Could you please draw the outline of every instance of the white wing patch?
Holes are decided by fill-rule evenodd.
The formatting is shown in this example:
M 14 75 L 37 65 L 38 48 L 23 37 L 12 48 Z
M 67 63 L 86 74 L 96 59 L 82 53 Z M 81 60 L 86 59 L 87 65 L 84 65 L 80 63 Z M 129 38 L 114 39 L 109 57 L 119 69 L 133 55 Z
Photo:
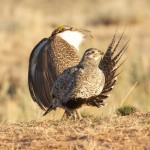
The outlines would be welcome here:
M 40 44 L 36 49 L 34 53 L 33 52 L 33 57 L 31 61 L 31 74 L 34 79 L 34 77 L 35 69 L 38 55 L 41 49 L 48 41 L 49 40 L 46 40 L 41 43 Z

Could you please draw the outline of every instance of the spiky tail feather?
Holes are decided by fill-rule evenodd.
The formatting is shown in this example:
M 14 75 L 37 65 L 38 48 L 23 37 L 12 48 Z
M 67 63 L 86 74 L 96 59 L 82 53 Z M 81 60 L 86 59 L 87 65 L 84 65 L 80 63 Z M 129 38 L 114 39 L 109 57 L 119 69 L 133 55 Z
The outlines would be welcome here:
M 108 47 L 106 52 L 100 62 L 99 67 L 103 72 L 105 76 L 105 84 L 103 89 L 100 95 L 94 100 L 89 104 L 95 106 L 99 107 L 105 103 L 102 101 L 108 97 L 108 94 L 113 88 L 116 83 L 117 79 L 117 76 L 122 72 L 121 70 L 118 74 L 117 72 L 118 70 L 125 61 L 126 59 L 123 61 L 118 65 L 118 63 L 122 57 L 128 46 L 130 39 L 128 40 L 122 48 L 117 54 L 115 54 L 118 47 L 121 41 L 124 34 L 124 30 L 120 37 L 117 43 L 115 42 L 116 38 L 116 31 L 109 46 Z
M 48 114 L 53 108 L 52 109 L 52 105 L 50 105 L 48 109 L 47 109 L 43 115 L 44 116 Z

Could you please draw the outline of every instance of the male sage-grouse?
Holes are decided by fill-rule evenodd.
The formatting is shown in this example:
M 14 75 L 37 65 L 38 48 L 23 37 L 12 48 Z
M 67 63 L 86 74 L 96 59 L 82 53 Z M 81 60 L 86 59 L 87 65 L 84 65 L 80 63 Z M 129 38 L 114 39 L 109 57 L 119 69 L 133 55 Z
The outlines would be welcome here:
M 80 62 L 79 61 L 78 50 L 79 52 L 79 46 L 86 37 L 91 37 L 91 35 L 90 31 L 82 29 L 80 29 L 68 26 L 60 26 L 55 30 L 54 30 L 49 38 L 45 38 L 40 41 L 34 48 L 30 56 L 29 63 L 28 81 L 29 89 L 31 95 L 33 100 L 42 108 L 40 109 L 46 110 L 49 106 L 51 103 L 51 94 L 50 96 L 51 89 L 58 76 L 67 68 L 75 65 Z

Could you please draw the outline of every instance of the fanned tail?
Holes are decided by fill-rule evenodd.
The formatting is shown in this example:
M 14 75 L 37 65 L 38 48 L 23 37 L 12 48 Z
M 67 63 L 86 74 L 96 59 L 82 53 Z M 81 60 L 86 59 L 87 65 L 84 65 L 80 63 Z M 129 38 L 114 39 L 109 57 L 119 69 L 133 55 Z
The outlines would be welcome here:
M 123 37 L 124 33 L 124 30 L 120 37 L 117 43 L 115 42 L 116 40 L 116 31 L 109 46 L 108 47 L 106 52 L 100 62 L 99 67 L 103 72 L 105 76 L 105 84 L 103 89 L 100 95 L 94 100 L 90 103 L 91 105 L 99 107 L 104 105 L 104 104 L 103 100 L 107 98 L 108 98 L 109 95 L 108 94 L 113 88 L 116 83 L 117 79 L 117 76 L 123 71 L 121 71 L 118 73 L 117 73 L 119 68 L 120 68 L 125 61 L 126 59 L 121 62 L 120 61 L 122 57 L 128 46 L 130 39 L 128 40 L 118 53 L 116 52 L 119 45 Z M 120 62 L 120 64 L 117 63 Z

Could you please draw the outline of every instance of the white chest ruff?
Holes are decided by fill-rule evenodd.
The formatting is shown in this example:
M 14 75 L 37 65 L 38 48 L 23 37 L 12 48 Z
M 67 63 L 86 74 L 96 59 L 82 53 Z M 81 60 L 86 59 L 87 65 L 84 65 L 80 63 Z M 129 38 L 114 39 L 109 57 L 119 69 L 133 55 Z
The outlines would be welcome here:
M 79 49 L 79 47 L 81 43 L 82 43 L 84 39 L 84 35 L 80 32 L 76 31 L 65 31 L 63 32 L 58 34 L 58 36 L 59 36 L 66 41 L 71 45 L 74 46 L 78 51 Z

